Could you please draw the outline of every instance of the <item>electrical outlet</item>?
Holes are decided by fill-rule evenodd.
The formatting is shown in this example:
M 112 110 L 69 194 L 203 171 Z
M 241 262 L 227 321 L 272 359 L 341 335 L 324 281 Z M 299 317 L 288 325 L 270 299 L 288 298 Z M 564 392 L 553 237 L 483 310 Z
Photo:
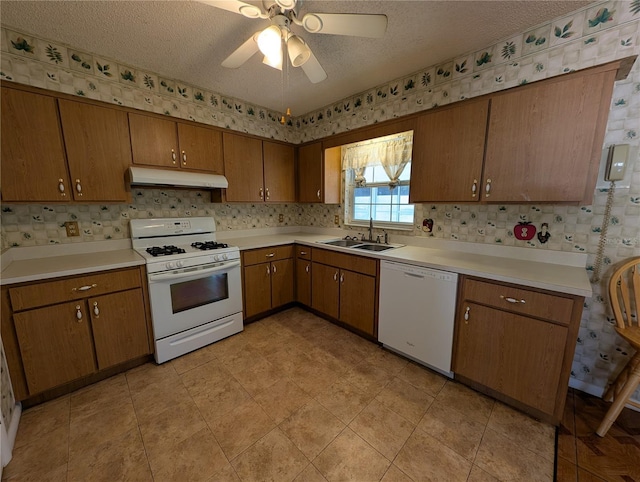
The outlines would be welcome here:
M 279 216 L 278 218 L 279 222 L 282 222 L 280 223 L 284 222 L 284 216 L 283 214 L 279 214 Z
M 334 218 L 334 223 L 335 225 L 339 225 L 339 215 L 335 215 Z
M 64 223 L 65 225 L 67 237 L 71 237 L 78 236 L 80 235 L 78 225 L 79 224 L 75 221 L 69 221 L 71 222 L 66 222 Z

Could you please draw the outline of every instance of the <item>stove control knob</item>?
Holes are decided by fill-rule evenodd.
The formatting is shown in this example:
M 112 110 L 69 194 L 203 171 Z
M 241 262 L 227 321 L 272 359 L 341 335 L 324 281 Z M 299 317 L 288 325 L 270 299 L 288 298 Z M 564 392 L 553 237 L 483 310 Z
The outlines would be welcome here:
M 222 256 L 223 260 L 228 260 L 228 258 L 227 254 L 223 254 Z
M 176 261 L 176 267 L 181 268 L 185 265 L 184 264 L 182 261 Z
M 175 266 L 173 262 L 167 262 L 166 264 L 166 268 L 169 269 L 173 269 Z
M 220 257 L 218 255 L 214 255 L 213 257 L 215 261 L 219 261 Z

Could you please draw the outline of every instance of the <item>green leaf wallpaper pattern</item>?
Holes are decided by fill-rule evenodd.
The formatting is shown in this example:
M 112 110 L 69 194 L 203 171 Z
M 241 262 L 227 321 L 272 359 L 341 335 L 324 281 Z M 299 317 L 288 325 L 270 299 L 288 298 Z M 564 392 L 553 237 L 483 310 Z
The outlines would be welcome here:
M 640 13 L 640 0 L 633 0 L 630 5 L 630 12 L 634 15 Z
M 483 64 L 487 64 L 491 61 L 492 55 L 485 51 L 476 61 L 476 65 L 478 66 L 482 66 Z
M 505 44 L 502 48 L 502 53 L 501 51 L 502 56 L 505 60 L 509 60 L 509 59 L 516 54 L 516 46 L 513 42 L 509 41 L 505 43 Z
M 49 44 L 45 49 L 46 54 L 49 59 L 50 60 L 55 63 L 58 64 L 63 62 L 63 58 L 62 55 L 56 47 Z
M 107 77 L 112 77 L 113 75 L 110 71 L 110 65 L 108 64 L 101 65 L 99 62 L 96 62 L 96 66 L 99 72 L 100 72 Z
M 468 70 L 466 67 L 467 62 L 466 60 L 459 64 L 455 63 L 455 68 L 456 72 L 463 73 L 467 72 Z
M 123 80 L 135 83 L 135 77 L 133 73 L 130 70 L 126 69 L 120 74 Z
M 11 41 L 13 48 L 19 51 L 23 51 L 27 53 L 34 53 L 34 47 L 27 42 L 27 40 L 21 37 L 17 37 L 15 41 Z
M 143 83 L 146 87 L 150 89 L 154 89 L 155 87 L 155 83 L 153 79 L 150 75 L 146 74 L 145 74 L 143 78 Z
M 554 29 L 554 34 L 556 37 L 564 39 L 569 38 L 574 35 L 575 32 L 568 30 L 572 27 L 573 23 L 573 20 L 569 22 L 561 29 L 557 25 Z
M 595 27 L 600 24 L 605 24 L 606 22 L 613 21 L 613 15 L 615 12 L 615 10 L 609 11 L 606 7 L 598 10 L 593 19 L 589 19 L 588 22 L 589 27 L 591 28 Z

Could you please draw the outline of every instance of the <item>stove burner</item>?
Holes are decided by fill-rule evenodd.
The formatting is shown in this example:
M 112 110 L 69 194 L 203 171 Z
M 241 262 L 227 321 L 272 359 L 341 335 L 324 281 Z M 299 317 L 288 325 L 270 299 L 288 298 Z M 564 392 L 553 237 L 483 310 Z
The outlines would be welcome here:
M 185 250 L 172 245 L 168 246 L 158 247 L 151 247 L 146 249 L 147 253 L 154 257 L 171 255 L 185 253 Z
M 228 245 L 224 243 L 220 243 L 213 241 L 209 241 L 205 242 L 196 242 L 191 244 L 192 247 L 196 249 L 203 250 L 210 250 L 223 248 L 227 248 L 229 246 Z

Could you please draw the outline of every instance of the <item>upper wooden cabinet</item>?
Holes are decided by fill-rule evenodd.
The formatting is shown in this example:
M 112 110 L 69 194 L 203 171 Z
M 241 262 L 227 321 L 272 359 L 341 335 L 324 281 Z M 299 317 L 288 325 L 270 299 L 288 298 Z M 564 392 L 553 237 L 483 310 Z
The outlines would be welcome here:
M 126 113 L 117 110 L 60 99 L 58 101 L 74 199 L 80 201 L 127 201 L 128 197 L 124 176 L 127 169 L 131 162 L 130 140 Z
M 487 119 L 489 107 L 489 99 L 484 99 L 480 101 L 457 104 L 431 112 L 426 113 L 417 118 L 413 139 L 413 151 L 411 171 L 410 203 L 422 202 L 445 201 L 449 202 L 477 200 L 482 173 Z
M 2 197 L 3 201 L 70 201 L 72 197 L 60 126 L 55 98 L 6 88 L 1 89 L 1 161 Z
M 321 142 L 315 142 L 298 148 L 298 201 L 305 203 L 315 203 L 338 204 L 340 199 L 341 160 L 340 146 L 324 150 Z
M 226 200 L 232 202 L 295 202 L 295 175 L 294 148 L 288 145 L 265 141 L 245 136 L 228 133 L 223 134 L 225 172 L 229 185 L 226 191 Z
M 131 144 L 134 164 L 149 165 L 153 166 L 190 169 L 210 172 L 217 174 L 223 174 L 224 168 L 221 131 L 213 129 L 140 114 L 129 113 L 129 126 L 131 134 Z
M 414 137 L 410 198 L 411 202 L 535 202 L 590 203 L 592 199 L 613 85 L 619 64 L 614 63 L 550 79 L 425 113 L 418 117 Z

